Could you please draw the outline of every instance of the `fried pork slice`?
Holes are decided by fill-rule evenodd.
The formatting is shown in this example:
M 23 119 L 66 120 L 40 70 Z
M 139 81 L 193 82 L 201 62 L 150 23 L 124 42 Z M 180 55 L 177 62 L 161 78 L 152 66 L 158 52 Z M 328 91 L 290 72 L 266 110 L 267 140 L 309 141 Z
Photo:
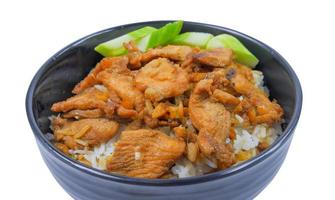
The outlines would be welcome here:
M 128 62 L 128 57 L 124 56 L 119 57 L 105 58 L 100 61 L 83 80 L 76 85 L 72 92 L 75 94 L 78 94 L 87 88 L 92 86 L 98 83 L 97 79 L 96 78 L 99 72 L 100 72 L 106 69 L 111 69 L 114 71 L 119 72 L 126 71 L 129 69 L 127 68 Z
M 165 174 L 169 169 L 183 154 L 185 150 L 185 143 L 181 140 L 174 138 L 172 138 L 161 132 L 156 130 L 142 129 L 131 131 L 125 131 L 121 133 L 121 137 L 117 143 L 114 153 L 107 159 L 107 171 L 114 172 L 131 177 L 142 178 L 158 178 Z
M 231 117 L 229 112 L 222 103 L 216 102 L 210 97 L 212 94 L 212 89 L 213 79 L 205 79 L 198 82 L 190 97 L 189 104 L 189 112 L 190 118 L 193 124 L 199 131 L 198 138 L 197 142 L 200 149 L 203 154 L 207 157 L 213 160 L 217 161 L 219 168 L 224 169 L 234 164 L 234 156 L 232 147 L 231 143 L 227 143 L 226 141 L 229 135 L 229 131 L 231 123 Z
M 247 79 L 243 74 L 239 73 L 239 70 L 236 70 L 236 74 L 231 78 L 232 87 L 239 93 L 245 96 L 247 101 L 251 106 L 247 107 L 246 110 L 249 121 L 254 124 L 266 123 L 270 125 L 274 123 L 279 122 L 283 115 L 283 110 L 279 104 L 275 101 L 271 101 L 264 92 L 254 85 L 254 83 Z
M 193 55 L 193 59 L 201 64 L 202 64 L 215 67 L 224 67 L 231 64 L 233 57 L 233 52 L 231 49 L 221 48 L 215 48 L 217 49 L 205 50 L 200 52 Z
M 114 136 L 117 132 L 119 125 L 117 122 L 107 119 L 103 118 L 93 119 L 86 119 L 74 120 L 64 119 L 60 117 L 57 117 L 52 120 L 52 127 L 54 131 L 55 137 L 56 142 L 62 142 L 71 149 L 74 149 L 79 146 L 83 146 L 96 145 L 101 143 L 106 142 Z
M 109 94 L 107 90 L 99 89 L 95 87 L 91 87 L 86 89 L 80 93 L 74 96 L 67 99 L 67 100 L 55 103 L 52 105 L 51 110 L 54 112 L 67 112 L 73 110 L 84 110 L 95 109 L 99 108 L 100 109 L 104 109 L 109 98 Z
M 174 64 L 165 58 L 159 58 L 154 60 L 153 60 L 140 69 L 135 78 L 136 86 L 138 88 L 142 91 L 144 91 L 145 97 L 153 101 L 159 101 L 165 98 L 173 97 L 178 96 L 184 93 L 189 87 L 189 80 L 188 73 L 184 69 L 180 68 L 178 64 Z
M 187 59 L 194 51 L 195 50 L 191 47 L 187 46 L 168 45 L 166 46 L 161 48 L 157 48 L 151 49 L 144 53 L 143 52 L 142 59 L 141 57 L 143 63 L 146 63 L 156 58 L 161 57 L 166 58 L 177 61 L 183 61 Z
M 129 65 L 127 66 L 131 69 L 137 69 L 141 67 L 142 65 L 142 53 L 137 47 L 134 41 L 132 39 L 130 42 L 126 43 L 125 42 L 123 46 L 128 50 L 128 52 L 127 56 L 129 60 Z
M 240 100 L 236 97 L 229 93 L 221 90 L 219 89 L 215 89 L 213 93 L 213 97 L 218 101 L 224 104 L 225 105 L 238 105 L 240 102 Z
M 93 109 L 91 110 L 72 110 L 68 112 L 63 114 L 62 117 L 65 118 L 73 118 L 77 119 L 88 118 L 97 118 L 102 117 L 104 116 L 104 112 L 102 110 L 98 109 Z
M 144 99 L 143 95 L 140 90 L 135 87 L 134 81 L 134 77 L 129 73 L 121 73 L 113 71 L 107 70 L 98 74 L 97 79 L 101 82 L 107 87 L 109 91 L 111 91 L 115 92 L 117 96 L 121 99 L 120 106 L 123 110 L 118 110 L 118 113 L 124 113 L 127 115 L 124 117 L 129 117 L 130 112 L 131 113 L 136 114 L 136 112 L 132 112 L 129 110 L 135 110 L 138 112 L 142 111 L 144 107 Z

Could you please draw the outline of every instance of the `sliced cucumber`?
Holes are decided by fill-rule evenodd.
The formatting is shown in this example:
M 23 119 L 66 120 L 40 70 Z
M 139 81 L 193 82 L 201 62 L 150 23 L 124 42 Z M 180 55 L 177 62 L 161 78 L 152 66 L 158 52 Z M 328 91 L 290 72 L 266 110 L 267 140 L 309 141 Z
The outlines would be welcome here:
M 236 61 L 242 64 L 244 64 L 252 68 L 253 68 L 257 65 L 259 61 L 242 43 L 236 38 L 228 34 L 222 34 L 214 37 L 208 42 L 206 47 L 207 49 L 218 48 L 222 47 L 225 48 L 229 48 L 233 50 L 236 57 Z
M 135 41 L 140 39 L 149 34 L 157 30 L 158 29 L 148 26 L 139 29 L 131 32 L 106 42 L 102 43 L 95 47 L 95 51 L 96 51 L 106 57 L 114 56 L 118 56 L 126 53 L 128 51 L 123 47 L 123 43 L 128 42 L 131 40 Z
M 213 35 L 209 33 L 195 32 L 185 32 L 187 33 L 183 33 L 175 37 L 175 38 L 171 43 L 173 44 L 182 45 L 197 46 L 201 48 L 206 48 L 206 46 L 209 40 L 213 38 Z
M 179 34 L 181 30 L 183 25 L 183 21 L 177 21 L 175 22 L 169 23 L 155 31 L 152 32 L 146 36 L 136 42 L 138 47 L 141 51 L 145 51 L 151 48 L 166 44 L 172 40 Z

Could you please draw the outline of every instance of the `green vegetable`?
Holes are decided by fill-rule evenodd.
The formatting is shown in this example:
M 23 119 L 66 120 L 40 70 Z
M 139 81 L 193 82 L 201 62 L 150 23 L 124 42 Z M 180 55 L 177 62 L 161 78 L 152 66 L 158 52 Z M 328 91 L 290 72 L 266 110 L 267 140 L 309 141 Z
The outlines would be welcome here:
M 127 53 L 127 50 L 123 47 L 123 43 L 128 42 L 131 40 L 135 41 L 140 39 L 149 34 L 157 30 L 158 29 L 148 26 L 139 29 L 131 32 L 106 42 L 102 43 L 95 47 L 95 51 L 96 51 L 106 57 L 111 56 L 118 56 Z
M 156 47 L 162 45 L 162 46 L 166 44 L 172 40 L 179 34 L 181 30 L 183 25 L 183 21 L 177 21 L 175 22 L 169 23 L 155 31 L 152 32 L 146 36 L 136 42 L 138 47 L 141 51 L 145 51 L 150 48 Z
M 187 33 L 183 33 L 175 37 L 175 38 L 171 43 L 173 44 L 182 45 L 197 46 L 201 48 L 206 48 L 206 46 L 209 40 L 213 38 L 213 35 L 209 33 L 195 32 L 185 32 Z
M 240 63 L 244 64 L 252 68 L 253 68 L 257 65 L 259 61 L 242 43 L 236 38 L 228 34 L 222 34 L 214 37 L 208 42 L 206 48 L 209 49 L 222 47 L 227 48 L 229 48 L 233 50 L 236 56 L 236 61 Z
M 141 51 L 145 51 L 151 48 L 159 46 L 163 46 L 169 43 L 172 44 L 182 45 L 197 46 L 201 48 L 208 48 L 206 49 L 216 48 L 220 47 L 229 48 L 233 50 L 236 56 L 236 60 L 241 63 L 253 68 L 257 65 L 259 61 L 239 40 L 232 36 L 228 34 L 223 34 L 213 37 L 213 35 L 209 33 L 195 32 L 188 32 L 178 35 L 181 30 L 183 25 L 183 21 L 177 21 L 175 22 L 169 23 L 162 27 L 158 29 L 148 26 L 131 32 L 106 42 L 102 43 L 95 47 L 95 50 L 101 54 L 106 57 L 113 56 L 117 56 L 122 55 L 127 53 L 127 50 L 123 47 L 123 43 L 133 40 Z

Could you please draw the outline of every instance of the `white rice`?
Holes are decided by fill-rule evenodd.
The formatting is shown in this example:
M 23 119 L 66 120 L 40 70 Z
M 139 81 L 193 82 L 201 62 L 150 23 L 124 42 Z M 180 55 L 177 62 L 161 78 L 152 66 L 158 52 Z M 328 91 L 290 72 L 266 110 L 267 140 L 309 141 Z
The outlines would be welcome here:
M 119 138 L 119 133 L 111 139 L 105 143 L 100 144 L 100 145 L 95 147 L 91 150 L 85 150 L 87 149 L 81 150 L 69 150 L 69 153 L 72 155 L 83 155 L 86 160 L 90 162 L 92 167 L 103 170 L 107 169 L 106 168 L 106 161 L 107 157 L 111 155 L 114 152 L 115 148 L 115 144 L 116 142 Z
M 264 76 L 262 72 L 257 70 L 252 70 L 252 74 L 255 81 L 255 85 L 258 87 L 263 87 L 264 84 L 263 79 L 264 81 Z
M 262 139 L 266 137 L 267 133 L 266 127 L 263 125 L 259 125 L 255 126 L 255 127 L 252 133 L 252 134 L 256 136 L 257 138 Z
M 235 153 L 237 153 L 242 150 L 246 150 L 247 151 L 254 148 L 258 146 L 259 142 L 258 138 L 255 135 L 251 134 L 246 130 L 241 130 L 243 131 L 236 131 L 236 138 L 233 145 Z
M 176 175 L 179 178 L 183 178 L 187 177 L 196 176 L 202 175 L 211 171 L 215 168 L 217 167 L 215 163 L 208 160 L 208 159 L 194 163 L 193 163 L 184 157 L 179 160 L 176 163 L 171 169 L 172 174 Z M 211 165 L 212 167 L 208 166 Z
M 269 90 L 264 84 L 264 76 L 262 72 L 257 70 L 252 70 L 253 77 L 255 81 L 255 85 L 263 91 L 268 95 L 269 95 Z
M 140 146 L 136 146 L 135 148 L 134 157 L 135 160 L 140 160 L 141 158 Z
M 134 156 L 135 161 L 136 160 L 140 160 L 141 156 L 141 152 L 135 151 Z
M 244 120 L 240 115 L 236 114 L 235 113 L 235 117 L 240 124 L 241 124 L 245 121 Z
M 175 166 L 172 167 L 171 170 L 172 173 L 178 176 L 178 178 L 182 178 L 191 176 L 195 176 L 196 175 L 196 171 L 195 167 L 188 159 L 184 158 L 183 158 L 176 162 Z
M 97 147 L 96 147 L 91 151 L 83 151 L 77 150 L 72 153 L 83 155 L 85 159 L 91 163 L 92 167 L 104 170 L 106 169 L 106 158 L 113 153 L 115 148 L 114 143 L 115 145 L 116 140 L 114 138 L 112 139 L 106 143 L 101 144 Z
M 203 163 L 205 163 L 208 167 L 216 169 L 214 168 L 217 168 L 217 163 L 214 161 L 212 161 L 205 157 L 202 158 Z

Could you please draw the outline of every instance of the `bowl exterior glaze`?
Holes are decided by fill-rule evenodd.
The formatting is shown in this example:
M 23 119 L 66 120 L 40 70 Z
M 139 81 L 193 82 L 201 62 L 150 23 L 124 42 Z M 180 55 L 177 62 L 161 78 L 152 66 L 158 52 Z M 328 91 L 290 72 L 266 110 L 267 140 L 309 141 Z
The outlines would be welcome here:
M 210 180 L 200 183 L 191 184 L 161 185 L 140 185 L 111 181 L 100 178 L 62 162 L 54 157 L 53 153 L 47 150 L 38 142 L 43 159 L 58 182 L 74 199 L 87 200 L 127 199 L 150 200 L 186 199 L 199 200 L 207 199 L 212 200 L 232 199 L 241 200 L 252 199 L 260 192 L 264 189 L 273 178 L 279 169 L 283 162 L 291 141 L 287 141 L 282 147 L 280 151 L 276 151 L 271 157 L 241 172 L 230 175 L 230 176 L 215 180 Z
M 218 172 L 207 175 L 177 180 L 159 180 L 137 179 L 116 175 L 108 174 L 85 166 L 65 156 L 54 147 L 44 136 L 45 132 L 50 132 L 48 118 L 51 114 L 50 107 L 52 103 L 71 96 L 71 90 L 75 84 L 85 76 L 101 58 L 93 49 L 97 44 L 136 29 L 147 25 L 158 27 L 163 25 L 169 21 L 154 21 L 126 25 L 104 30 L 85 37 L 69 45 L 48 60 L 37 73 L 32 81 L 27 94 L 26 103 L 27 115 L 42 156 L 50 171 L 61 186 L 75 199 L 87 200 L 132 199 L 148 200 L 153 199 L 163 200 L 172 199 L 252 199 L 264 189 L 277 173 L 287 154 L 300 114 L 302 103 L 302 94 L 299 82 L 294 72 L 286 61 L 274 50 L 261 42 L 246 35 L 233 30 L 217 26 L 192 22 L 184 22 L 183 32 L 190 31 L 208 32 L 213 34 L 230 33 L 239 39 L 259 58 L 260 62 L 257 68 L 265 74 L 265 81 L 271 92 L 271 96 L 277 99 L 285 111 L 285 131 L 270 148 L 266 150 L 256 157 L 237 166 Z

